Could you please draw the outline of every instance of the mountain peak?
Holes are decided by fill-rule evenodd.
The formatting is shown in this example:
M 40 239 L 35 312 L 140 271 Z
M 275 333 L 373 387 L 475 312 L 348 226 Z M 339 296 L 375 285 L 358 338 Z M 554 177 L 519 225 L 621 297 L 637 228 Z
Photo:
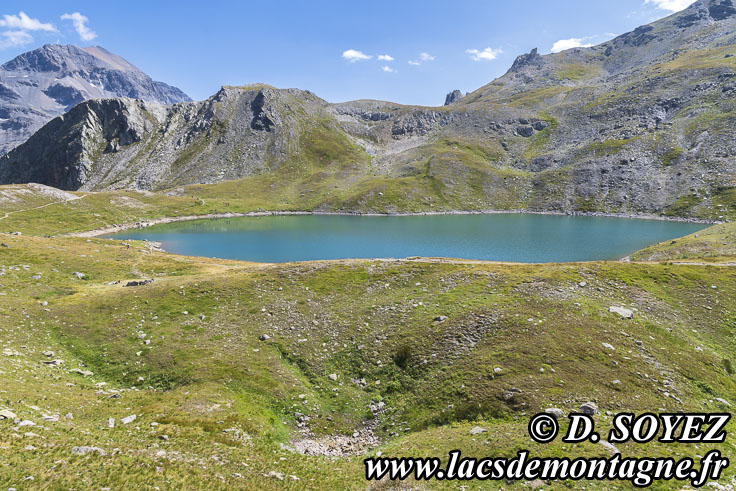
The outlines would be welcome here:
M 40 72 L 47 72 L 63 70 L 69 60 L 76 58 L 84 54 L 79 47 L 68 45 L 46 44 L 39 48 L 22 54 L 2 65 L 2 70 L 13 71 L 29 70 Z
M 63 113 L 82 101 L 93 98 L 127 97 L 166 104 L 192 100 L 178 88 L 153 80 L 145 73 L 130 62 L 100 46 L 82 48 L 72 45 L 47 44 L 20 55 L 0 66 L 0 113 L 5 115 L 0 123 L 0 155 L 23 142 L 34 132 L 52 118 Z
M 73 45 L 46 44 L 39 48 L 22 54 L 2 65 L 2 69 L 9 71 L 29 70 L 39 72 L 71 72 L 82 69 L 101 69 L 143 73 L 140 69 L 120 56 L 114 54 L 100 46 L 81 48 Z

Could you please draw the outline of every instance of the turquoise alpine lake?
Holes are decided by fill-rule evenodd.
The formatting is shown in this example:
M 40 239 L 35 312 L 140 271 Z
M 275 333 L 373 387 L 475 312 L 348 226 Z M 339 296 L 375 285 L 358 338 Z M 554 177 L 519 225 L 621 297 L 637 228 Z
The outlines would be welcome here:
M 129 230 L 105 236 L 111 238 L 160 242 L 166 251 L 177 254 L 262 262 L 282 262 L 358 258 L 403 258 L 417 256 L 532 263 L 549 262 L 564 262 L 619 259 L 649 245 L 690 234 L 705 228 L 703 224 L 667 221 L 620 218 L 509 213 L 505 214 L 389 216 L 319 215 L 266 216 L 210 219 L 176 222 Z

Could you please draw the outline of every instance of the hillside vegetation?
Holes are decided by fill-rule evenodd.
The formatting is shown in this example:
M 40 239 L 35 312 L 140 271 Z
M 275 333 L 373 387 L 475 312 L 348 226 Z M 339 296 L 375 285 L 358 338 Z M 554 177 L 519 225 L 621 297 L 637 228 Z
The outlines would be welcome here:
M 516 265 L 439 260 L 343 261 L 272 265 L 176 256 L 151 250 L 146 243 L 65 237 L 41 237 L 84 216 L 109 213 L 101 203 L 139 196 L 142 203 L 165 198 L 134 193 L 103 193 L 28 211 L 8 208 L 8 219 L 22 235 L 0 233 L 0 338 L 1 410 L 10 410 L 15 418 L 0 421 L 0 486 L 22 489 L 41 483 L 57 488 L 126 487 L 173 489 L 204 482 L 216 488 L 245 487 L 311 489 L 366 488 L 362 459 L 365 455 L 440 456 L 455 448 L 470 456 L 512 456 L 523 447 L 540 456 L 607 456 L 610 450 L 600 445 L 533 444 L 526 433 L 529 416 L 550 406 L 576 412 L 583 402 L 596 401 L 600 409 L 596 419 L 605 431 L 613 413 L 624 411 L 724 411 L 736 392 L 734 326 L 736 319 L 736 284 L 731 247 L 709 253 L 713 266 L 648 263 L 599 262 L 574 264 Z M 702 454 L 694 446 L 636 445 L 618 445 L 624 456 Z M 700 236 L 733 244 L 730 224 L 701 231 Z M 185 212 L 194 200 L 170 197 L 158 213 Z M 608 311 L 611 305 L 633 310 L 633 320 Z M 736 450 L 730 439 L 718 448 L 733 460 Z M 153 279 L 148 285 L 126 287 L 127 281 Z M 72 206 L 83 206 L 86 212 L 67 217 Z M 432 483 L 431 488 L 454 487 L 454 483 Z M 96 217 L 77 226 L 97 226 Z M 544 487 L 565 489 L 564 483 L 550 483 Z M 679 489 L 677 483 L 662 483 L 663 488 Z M 469 481 L 469 489 L 489 486 Z M 45 206 L 39 197 L 31 204 Z

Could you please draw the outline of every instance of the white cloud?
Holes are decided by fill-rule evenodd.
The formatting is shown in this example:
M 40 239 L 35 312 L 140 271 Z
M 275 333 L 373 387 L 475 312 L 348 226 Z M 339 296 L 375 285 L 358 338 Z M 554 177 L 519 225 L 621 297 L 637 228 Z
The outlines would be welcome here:
M 551 49 L 551 53 L 558 53 L 569 49 L 581 47 L 590 47 L 594 44 L 583 43 L 584 39 L 578 38 L 571 38 L 567 39 L 560 40 L 554 43 Z
M 385 72 L 392 73 L 396 72 L 397 71 L 389 66 L 385 65 L 384 67 L 383 65 L 381 69 Z
M 4 14 L 0 20 L 0 26 L 17 30 L 13 32 L 30 31 L 40 31 L 55 32 L 56 28 L 50 23 L 42 23 L 37 19 L 31 18 L 21 10 L 18 15 L 12 15 Z
M 96 38 L 97 34 L 93 31 L 86 25 L 89 19 L 85 16 L 78 12 L 75 12 L 71 14 L 63 14 L 61 17 L 62 20 L 71 20 L 76 31 L 80 37 L 84 41 L 90 41 Z
M 483 50 L 474 49 L 470 49 L 466 50 L 466 53 L 470 54 L 474 61 L 490 61 L 496 59 L 498 55 L 502 54 L 504 52 L 500 49 L 495 49 L 488 47 Z
M 416 66 L 417 66 L 421 64 L 423 62 L 434 61 L 436 57 L 425 52 L 423 52 L 419 54 L 419 60 L 415 60 L 407 62 L 411 65 Z
M 8 29 L 0 33 L 0 49 L 23 46 L 32 42 L 33 38 L 29 31 L 34 31 L 57 32 L 56 26 L 50 23 L 44 23 L 35 18 L 30 17 L 21 10 L 18 15 L 4 14 L 0 19 L 0 27 L 4 27 Z
M 655 6 L 660 9 L 665 10 L 672 12 L 677 12 L 683 10 L 689 6 L 694 3 L 694 0 L 645 0 L 644 4 L 651 4 Z
M 33 41 L 33 38 L 28 32 L 20 30 L 12 30 L 3 32 L 0 36 L 0 49 L 23 46 Z
M 342 57 L 352 63 L 357 61 L 364 60 L 372 59 L 372 55 L 367 55 L 361 51 L 352 49 L 348 49 L 342 53 Z
M 388 62 L 394 61 L 394 58 L 391 56 L 387 54 L 383 54 L 385 55 L 380 55 L 376 58 L 379 60 L 382 61 L 390 61 Z

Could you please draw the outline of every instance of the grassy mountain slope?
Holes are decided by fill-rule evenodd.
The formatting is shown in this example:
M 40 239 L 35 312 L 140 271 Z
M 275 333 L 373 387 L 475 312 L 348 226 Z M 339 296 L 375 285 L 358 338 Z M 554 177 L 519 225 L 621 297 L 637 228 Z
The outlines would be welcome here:
M 736 257 L 736 224 L 730 223 L 718 224 L 696 234 L 659 244 L 654 245 L 637 252 L 631 259 L 641 261 L 670 261 L 675 260 L 679 261 L 700 262 L 704 261 L 713 262 L 722 262 L 724 258 Z
M 341 435 L 377 436 L 380 445 L 359 447 L 372 454 L 380 450 L 386 455 L 440 455 L 457 447 L 470 456 L 512 455 L 521 447 L 540 455 L 609 455 L 601 445 L 532 445 L 526 433 L 527 416 L 552 405 L 573 412 L 585 401 L 596 400 L 602 411 L 596 418 L 604 429 L 611 422 L 607 412 L 661 410 L 727 410 L 716 398 L 732 401 L 736 388 L 732 365 L 736 352 L 732 334 L 736 305 L 733 268 L 655 264 L 597 263 L 537 266 L 421 261 L 343 261 L 272 266 L 150 253 L 146 245 L 96 239 L 2 235 L 0 253 L 0 318 L 2 406 L 36 427 L 0 420 L 0 485 L 18 487 L 41 482 L 58 487 L 146 487 L 175 488 L 205 481 L 216 487 L 365 488 L 361 457 L 304 456 L 287 448 L 329 442 Z M 704 452 L 691 446 L 669 447 L 655 445 L 620 444 L 623 455 L 685 455 Z M 636 310 L 632 321 L 607 312 L 610 305 L 623 305 Z M 127 288 L 115 281 L 154 277 L 153 284 Z M 98 446 L 105 454 L 73 455 L 72 446 Z M 730 440 L 718 448 L 733 459 L 735 449 Z M 470 435 L 473 426 L 485 427 L 487 434 Z M 134 413 L 137 420 L 126 425 L 120 420 Z M 385 404 L 375 417 L 370 405 Z
M 229 193 L 229 200 L 267 193 L 271 206 L 307 206 L 311 209 L 361 211 L 457 209 L 512 209 L 661 214 L 685 217 L 716 218 L 722 214 L 716 205 L 733 202 L 734 174 L 733 112 L 736 70 L 736 11 L 727 0 L 699 0 L 686 10 L 595 47 L 541 56 L 536 51 L 519 57 L 507 74 L 452 104 L 441 107 L 417 107 L 379 101 L 357 101 L 331 105 L 306 91 L 277 89 L 267 86 L 226 87 L 206 101 L 164 107 L 124 99 L 87 102 L 41 129 L 28 144 L 0 160 L 0 182 L 19 183 L 34 181 L 73 190 L 99 190 L 129 188 L 162 191 L 189 185 L 235 181 L 205 194 Z M 376 197 L 391 194 L 391 200 Z

